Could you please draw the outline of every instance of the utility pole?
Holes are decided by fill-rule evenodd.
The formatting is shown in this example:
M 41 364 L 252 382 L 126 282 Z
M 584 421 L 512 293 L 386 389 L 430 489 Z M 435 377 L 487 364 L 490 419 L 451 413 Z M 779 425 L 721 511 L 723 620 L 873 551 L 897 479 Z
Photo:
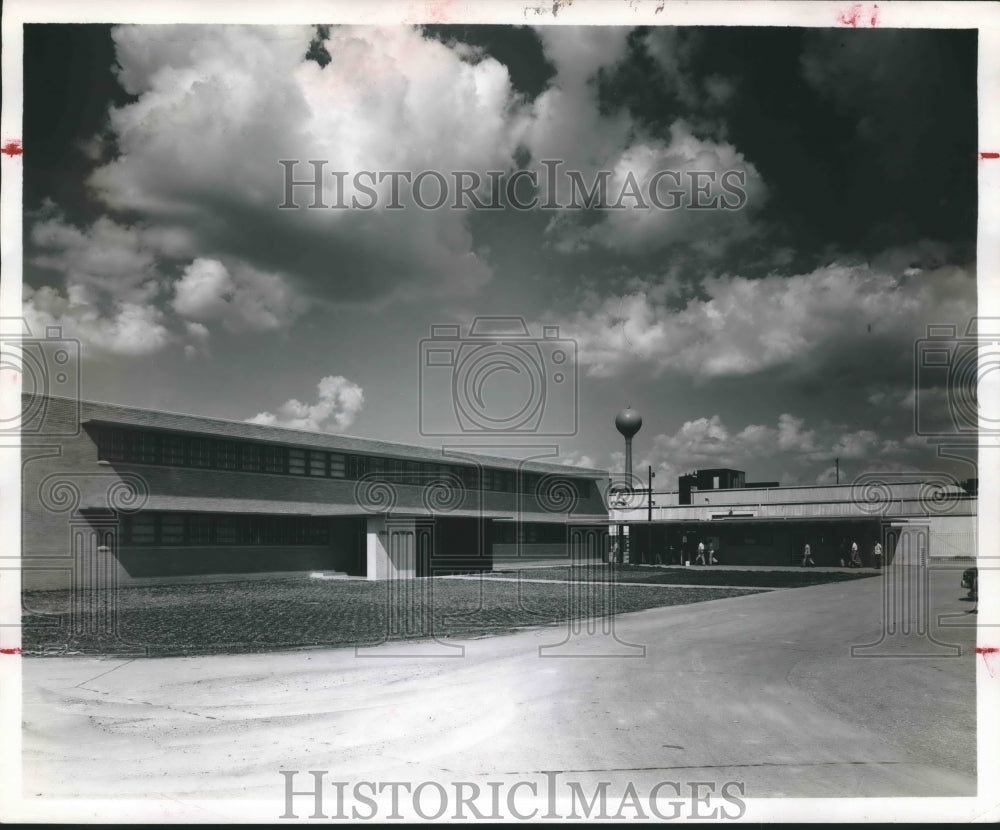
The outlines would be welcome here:
M 648 488 L 647 511 L 647 522 L 652 522 L 653 492 L 652 481 L 655 476 L 650 465 L 648 467 Z

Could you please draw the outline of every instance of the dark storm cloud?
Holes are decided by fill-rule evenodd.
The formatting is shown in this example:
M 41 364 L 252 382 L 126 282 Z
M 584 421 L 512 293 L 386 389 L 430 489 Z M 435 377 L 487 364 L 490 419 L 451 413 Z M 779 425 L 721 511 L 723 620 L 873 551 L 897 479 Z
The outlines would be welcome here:
M 846 118 L 853 131 L 841 147 L 844 204 L 854 210 L 858 234 L 869 248 L 907 242 L 923 236 L 970 244 L 974 237 L 977 163 L 976 148 L 976 33 L 972 31 L 869 30 L 856 32 L 812 31 L 805 36 L 802 57 L 803 75 L 833 112 Z
M 96 163 L 86 150 L 94 137 L 106 131 L 108 106 L 123 103 L 128 99 L 113 76 L 115 57 L 110 26 L 77 24 L 26 24 L 24 28 L 24 53 L 25 57 L 23 126 L 24 206 L 27 211 L 38 210 L 46 199 L 53 201 L 76 220 L 88 221 L 98 215 L 83 184 Z
M 793 250 L 798 268 L 816 266 L 833 251 L 872 254 L 927 238 L 943 240 L 970 256 L 975 237 L 976 157 L 976 32 L 970 31 L 700 28 L 635 30 L 629 37 L 628 60 L 600 74 L 601 105 L 610 112 L 625 109 L 650 130 L 663 130 L 682 117 L 696 136 L 728 139 L 760 173 L 771 196 L 756 224 L 757 236 L 734 249 L 734 262 L 763 259 L 753 248 Z
M 535 30 L 528 26 L 488 25 L 424 25 L 421 30 L 427 35 L 447 44 L 461 43 L 480 48 L 486 53 L 507 67 L 513 87 L 519 93 L 532 100 L 542 93 L 555 73 L 555 67 L 546 59 L 541 41 Z
M 174 276 L 198 259 L 215 263 L 194 272 L 280 275 L 286 282 L 267 292 L 273 319 L 292 321 L 286 283 L 305 296 L 348 303 L 431 292 L 473 298 L 497 271 L 488 249 L 514 220 L 440 211 L 279 210 L 284 177 L 278 158 L 327 159 L 330 170 L 509 168 L 518 160 L 560 157 L 589 174 L 600 168 L 643 176 L 663 167 L 742 171 L 747 177 L 748 205 L 733 214 L 628 210 L 608 214 L 539 216 L 532 238 L 546 256 L 546 279 L 560 299 L 569 275 L 592 296 L 560 316 L 575 321 L 598 366 L 635 362 L 614 345 L 615 308 L 630 308 L 643 365 L 710 366 L 718 376 L 769 371 L 797 354 L 803 376 L 822 365 L 831 378 L 855 379 L 846 331 L 821 318 L 827 291 L 848 323 L 855 301 L 891 303 L 892 291 L 924 308 L 937 294 L 902 274 L 908 267 L 968 269 L 967 249 L 974 237 L 975 134 L 974 41 L 968 32 L 858 32 L 787 30 L 459 27 L 372 29 L 358 27 L 218 28 L 124 27 L 114 30 L 119 101 L 100 130 L 114 139 L 114 153 L 89 177 L 93 193 L 113 215 L 137 219 L 129 227 L 147 246 L 172 239 L 157 255 L 173 261 Z M 891 247 L 907 251 L 928 239 L 942 239 L 946 260 L 878 265 L 864 292 L 853 291 L 865 265 Z M 721 308 L 732 324 L 721 340 L 705 337 Z M 782 319 L 794 324 L 795 349 L 781 343 Z M 737 324 L 742 314 L 759 315 L 765 332 Z M 246 284 L 256 298 L 267 281 L 254 275 Z M 890 332 L 902 339 L 905 327 L 895 317 Z M 158 301 L 172 301 L 175 292 L 166 283 Z M 904 350 L 901 339 L 885 346 L 893 354 Z M 955 302 L 968 301 L 967 278 Z M 526 281 L 510 269 L 503 278 Z

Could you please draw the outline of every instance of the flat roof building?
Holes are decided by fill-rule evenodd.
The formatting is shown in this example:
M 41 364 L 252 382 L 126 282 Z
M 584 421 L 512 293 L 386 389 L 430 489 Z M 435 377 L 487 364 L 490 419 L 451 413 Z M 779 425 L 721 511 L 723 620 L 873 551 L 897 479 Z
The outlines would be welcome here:
M 25 589 L 71 588 L 75 585 L 123 584 L 225 573 L 322 571 L 381 579 L 488 570 L 497 559 L 565 557 L 572 533 L 591 528 L 607 529 L 606 471 L 467 453 L 91 402 L 28 394 L 22 397 L 22 582 Z
M 683 476 L 677 492 L 653 493 L 653 506 L 649 505 L 646 491 L 632 493 L 630 504 L 611 510 L 611 522 L 628 528 L 630 562 L 644 563 L 693 561 L 698 542 L 712 543 L 723 565 L 800 565 L 804 546 L 808 543 L 817 565 L 838 566 L 856 542 L 864 562 L 872 564 L 871 551 L 876 543 L 881 544 L 886 563 L 901 549 L 917 559 L 973 558 L 976 554 L 977 488 L 943 473 L 932 477 L 910 477 L 896 473 L 867 472 L 850 483 L 835 485 L 779 486 L 742 484 L 726 489 L 715 486 L 719 473 L 729 474 L 731 481 L 742 482 L 742 472 L 711 470 Z M 686 486 L 684 479 L 704 481 L 704 490 Z

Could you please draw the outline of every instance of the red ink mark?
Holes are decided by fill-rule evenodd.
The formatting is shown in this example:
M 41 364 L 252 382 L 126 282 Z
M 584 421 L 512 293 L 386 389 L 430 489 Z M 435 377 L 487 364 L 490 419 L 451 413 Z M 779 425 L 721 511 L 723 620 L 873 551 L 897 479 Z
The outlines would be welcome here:
M 975 650 L 977 654 L 982 655 L 984 662 L 991 677 L 995 676 L 994 668 L 991 662 L 991 658 L 996 657 L 1000 652 L 1000 648 L 996 647 L 977 647 Z
M 870 10 L 866 12 L 864 5 L 860 3 L 855 3 L 848 9 L 840 12 L 837 18 L 839 23 L 856 28 L 859 26 L 865 26 L 867 17 L 869 27 L 875 27 L 878 25 L 878 8 L 877 4 L 872 6 Z
M 14 156 L 21 155 L 23 151 L 21 141 L 17 139 L 6 142 L 0 150 L 2 153 L 12 157 Z
M 23 651 L 19 648 L 0 648 L 0 654 L 11 655 L 20 655 Z
M 445 1 L 432 4 L 428 11 L 430 22 L 434 24 L 444 24 L 449 22 L 450 12 L 451 0 L 443 0 Z
M 1000 152 L 980 152 L 979 156 L 981 160 L 986 159 L 995 159 L 1000 158 Z

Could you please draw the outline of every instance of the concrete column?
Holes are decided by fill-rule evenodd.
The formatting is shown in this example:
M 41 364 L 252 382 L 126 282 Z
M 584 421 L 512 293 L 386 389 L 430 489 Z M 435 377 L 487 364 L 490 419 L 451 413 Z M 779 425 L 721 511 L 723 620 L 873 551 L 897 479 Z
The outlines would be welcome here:
M 382 580 L 386 579 L 388 574 L 388 554 L 385 548 L 385 516 L 381 515 L 367 516 L 366 537 L 366 577 L 368 581 Z
M 385 596 L 385 630 L 378 646 L 356 646 L 355 655 L 382 657 L 396 656 L 459 657 L 464 654 L 464 646 L 442 642 L 435 637 L 434 592 L 435 579 L 418 577 L 429 573 L 433 547 L 435 522 L 433 518 L 384 516 L 370 516 L 367 526 L 368 580 L 380 580 L 379 593 Z M 392 641 L 409 640 L 420 638 L 421 642 L 396 645 Z
M 417 522 L 412 518 L 387 517 L 383 514 L 368 517 L 366 534 L 367 546 L 367 580 L 386 580 L 415 579 L 417 574 L 417 557 L 418 533 Z

